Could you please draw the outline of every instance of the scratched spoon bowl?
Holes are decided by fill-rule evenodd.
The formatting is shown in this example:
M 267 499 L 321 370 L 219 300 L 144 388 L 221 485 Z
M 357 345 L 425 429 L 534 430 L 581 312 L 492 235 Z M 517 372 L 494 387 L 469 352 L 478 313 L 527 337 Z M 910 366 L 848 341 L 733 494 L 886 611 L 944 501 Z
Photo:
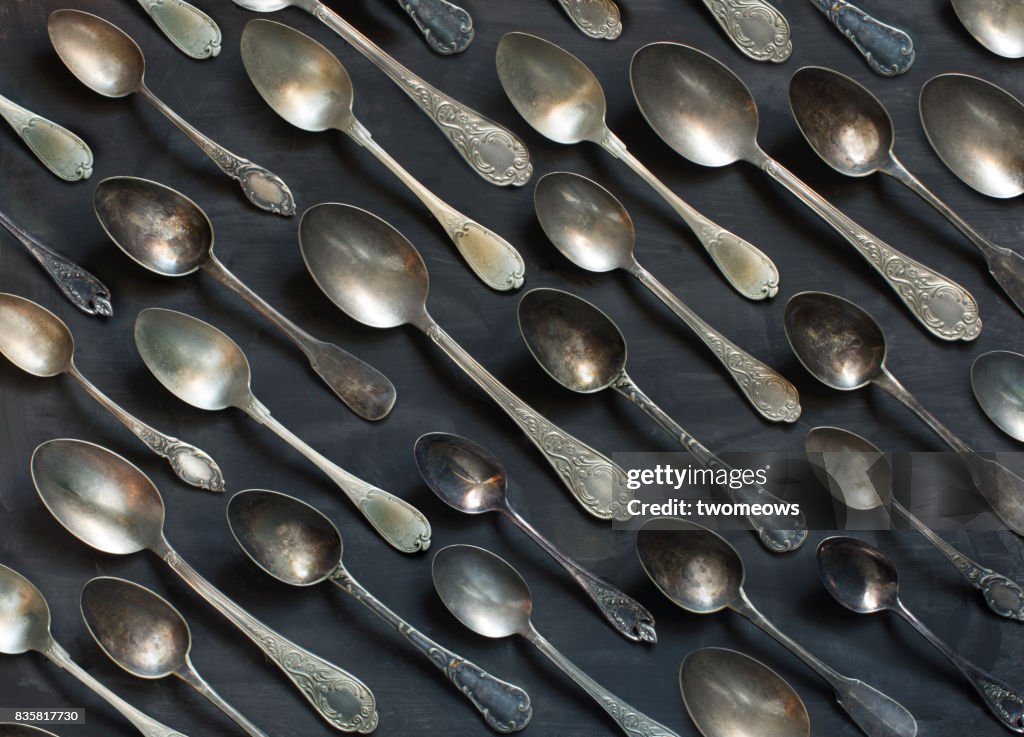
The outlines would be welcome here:
M 990 51 L 1000 56 L 1013 59 L 1024 57 L 1024 6 L 1014 0 L 951 0 L 952 7 L 961 23 L 970 34 L 982 45 Z
M 978 356 L 972 365 L 971 376 L 972 390 L 977 401 L 988 418 L 1006 434 L 1024 443 L 1024 355 L 1008 351 L 991 351 Z

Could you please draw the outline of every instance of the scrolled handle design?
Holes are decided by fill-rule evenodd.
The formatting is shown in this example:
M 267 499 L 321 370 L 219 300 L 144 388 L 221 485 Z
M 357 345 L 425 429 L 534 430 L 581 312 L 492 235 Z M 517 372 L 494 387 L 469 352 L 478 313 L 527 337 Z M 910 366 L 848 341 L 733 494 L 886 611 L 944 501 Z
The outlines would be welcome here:
M 445 0 L 396 0 L 410 17 L 421 32 L 430 48 L 439 54 L 450 55 L 464 51 L 471 43 L 475 35 L 472 18 L 466 10 Z
M 35 155 L 53 174 L 66 181 L 72 182 L 88 179 L 93 172 L 94 158 L 91 149 L 81 138 L 66 128 L 48 119 L 38 115 L 5 98 L 0 95 L 0 117 L 4 118 Z
M 843 35 L 849 39 L 865 59 L 873 71 L 882 76 L 893 76 L 902 74 L 909 70 L 916 58 L 912 40 L 906 32 L 877 20 L 856 6 L 844 0 L 811 0 L 815 5 Z
M 739 50 L 747 56 L 757 61 L 780 63 L 789 58 L 793 49 L 790 26 L 784 15 L 774 7 L 763 0 L 704 0 L 704 4 L 711 12 L 725 33 Z
M 142 422 L 136 420 L 126 426 L 157 455 L 167 460 L 176 476 L 189 485 L 216 493 L 225 491 L 225 480 L 219 467 L 210 455 L 194 446 L 160 432 Z
M 608 584 L 587 571 L 578 569 L 571 572 L 587 594 L 595 603 L 608 621 L 619 631 L 629 636 L 631 640 L 655 644 L 657 640 L 654 617 L 644 606 L 615 587 Z
M 614 40 L 621 35 L 622 27 L 620 10 L 613 0 L 558 0 L 559 4 L 577 28 L 587 36 L 597 39 Z

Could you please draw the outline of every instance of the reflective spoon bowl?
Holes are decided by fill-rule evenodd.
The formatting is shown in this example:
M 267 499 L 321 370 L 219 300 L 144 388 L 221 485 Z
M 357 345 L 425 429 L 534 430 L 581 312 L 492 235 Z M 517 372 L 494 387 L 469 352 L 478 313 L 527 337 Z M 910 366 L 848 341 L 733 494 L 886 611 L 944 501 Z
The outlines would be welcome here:
M 952 6 L 959 20 L 970 34 L 982 45 L 990 51 L 1002 57 L 1016 59 L 1024 57 L 1024 7 L 1014 0 L 951 0 Z
M 1008 351 L 990 351 L 977 357 L 972 365 L 971 376 L 972 390 L 977 401 L 988 418 L 1005 433 L 1017 440 L 1024 442 L 1024 355 Z

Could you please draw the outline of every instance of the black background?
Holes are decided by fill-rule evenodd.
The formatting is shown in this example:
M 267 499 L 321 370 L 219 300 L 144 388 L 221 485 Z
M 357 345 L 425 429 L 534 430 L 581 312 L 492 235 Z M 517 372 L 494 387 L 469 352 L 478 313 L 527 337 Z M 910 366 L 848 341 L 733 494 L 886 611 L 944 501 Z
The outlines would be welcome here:
M 527 260 L 527 286 L 562 286 L 593 301 L 617 320 L 628 340 L 632 376 L 688 429 L 717 451 L 798 451 L 810 426 L 845 425 L 890 450 L 940 451 L 939 441 L 901 407 L 875 390 L 841 394 L 816 384 L 792 358 L 780 324 L 784 301 L 800 289 L 826 289 L 851 298 L 874 314 L 889 335 L 892 370 L 953 429 L 983 451 L 1018 450 L 986 420 L 969 394 L 969 365 L 985 349 L 1021 349 L 1022 316 L 995 290 L 977 253 L 930 209 L 893 181 L 845 179 L 815 158 L 790 118 L 785 92 L 790 75 L 803 64 L 831 65 L 867 84 L 887 104 L 898 129 L 897 151 L 908 167 L 993 240 L 1015 247 L 1023 232 L 1019 202 L 988 200 L 958 182 L 929 150 L 917 118 L 917 91 L 932 74 L 972 72 L 1022 95 L 1019 65 L 990 55 L 963 31 L 945 0 L 862 4 L 913 34 L 919 59 L 907 75 L 888 80 L 877 77 L 809 2 L 779 0 L 793 28 L 794 55 L 780 66 L 752 63 L 732 48 L 701 3 L 672 0 L 623 0 L 624 34 L 613 43 L 586 39 L 548 0 L 464 1 L 476 20 L 477 38 L 467 52 L 451 59 L 432 55 L 395 3 L 337 0 L 332 4 L 373 39 L 434 84 L 524 136 L 539 175 L 554 170 L 578 171 L 603 183 L 622 199 L 637 223 L 639 259 L 740 345 L 783 371 L 801 389 L 804 415 L 793 427 L 772 426 L 755 416 L 707 352 L 627 275 L 590 275 L 571 266 L 547 242 L 532 216 L 532 187 L 499 190 L 480 181 L 398 88 L 327 29 L 297 9 L 275 15 L 324 43 L 344 61 L 356 85 L 356 113 L 380 142 L 432 190 L 515 243 Z M 429 556 L 401 557 L 375 536 L 331 485 L 295 453 L 236 411 L 205 414 L 179 402 L 150 378 L 133 347 L 131 326 L 140 308 L 156 305 L 192 312 L 222 328 L 244 348 L 254 369 L 254 392 L 279 419 L 353 472 L 412 501 L 431 517 L 435 550 L 456 542 L 478 543 L 508 557 L 533 587 L 537 627 L 583 669 L 633 705 L 682 734 L 695 733 L 680 703 L 676 671 L 684 655 L 698 646 L 731 646 L 763 659 L 791 682 L 809 705 L 814 734 L 857 735 L 825 685 L 771 641 L 733 614 L 697 617 L 673 608 L 647 581 L 636 561 L 631 533 L 612 531 L 583 515 L 529 443 L 474 385 L 411 328 L 382 332 L 358 326 L 333 308 L 304 272 L 296 244 L 296 222 L 260 212 L 194 146 L 140 99 L 106 100 L 86 89 L 63 67 L 48 43 L 45 18 L 60 0 L 5 0 L 0 6 L 0 92 L 80 133 L 93 147 L 98 164 L 89 183 L 66 184 L 49 175 L 11 133 L 0 133 L 0 204 L 28 230 L 98 273 L 114 290 L 114 319 L 88 318 L 71 307 L 9 237 L 0 248 L 0 289 L 33 298 L 63 317 L 76 335 L 80 369 L 128 410 L 211 453 L 224 469 L 230 490 L 267 487 L 308 499 L 342 526 L 350 571 L 395 610 L 456 651 L 529 690 L 536 710 L 530 735 L 617 734 L 604 713 L 524 641 L 488 641 L 465 630 L 444 609 L 431 588 Z M 256 649 L 150 555 L 117 558 L 96 553 L 60 529 L 38 501 L 27 473 L 31 449 L 54 436 L 78 437 L 102 443 L 139 463 L 165 492 L 168 539 L 195 567 L 267 624 L 365 679 L 380 701 L 380 735 L 488 734 L 483 722 L 429 663 L 339 590 L 291 590 L 255 569 L 232 542 L 223 515 L 225 500 L 186 487 L 66 378 L 41 381 L 0 361 L 0 560 L 32 578 L 52 605 L 54 634 L 83 666 L 143 710 L 191 736 L 238 734 L 234 726 L 181 683 L 144 683 L 120 671 L 103 656 L 79 620 L 79 589 L 91 575 L 120 575 L 154 588 L 181 609 L 193 627 L 195 664 L 213 685 L 271 736 L 327 733 L 324 723 Z M 266 107 L 244 75 L 238 52 L 240 30 L 254 16 L 225 0 L 199 0 L 224 30 L 224 49 L 215 61 L 192 62 L 174 49 L 130 0 L 89 0 L 69 5 L 102 14 L 129 32 L 147 53 L 149 86 L 173 108 L 225 146 L 272 169 L 288 182 L 303 207 L 336 200 L 366 207 L 399 227 L 421 250 L 432 274 L 431 312 L 469 350 L 545 415 L 605 452 L 673 451 L 673 442 L 619 396 L 575 396 L 557 386 L 533 363 L 515 328 L 515 295 L 493 293 L 474 279 L 425 210 L 364 152 L 338 134 L 308 134 L 292 128 Z M 691 43 L 731 65 L 751 87 L 760 106 L 762 146 L 884 239 L 960 281 L 978 298 L 986 328 L 975 343 L 944 345 L 924 332 L 883 283 L 839 237 L 752 167 L 706 170 L 677 158 L 645 125 L 628 90 L 628 59 L 639 46 L 660 39 Z M 123 174 L 152 178 L 181 190 L 203 206 L 216 226 L 219 257 L 248 284 L 319 337 L 337 342 L 386 372 L 398 388 L 399 402 L 388 420 L 370 425 L 348 412 L 305 366 L 301 354 L 233 296 L 201 274 L 173 282 L 131 264 L 104 236 L 91 211 L 92 187 L 103 177 Z M 918 717 L 922 736 L 1000 733 L 956 671 L 894 616 L 859 617 L 840 608 L 819 585 L 813 553 L 820 531 L 796 554 L 774 558 L 746 532 L 729 534 L 745 558 L 749 595 L 768 615 L 826 661 L 896 697 Z M 521 121 L 500 90 L 492 58 L 503 32 L 527 30 L 557 42 L 592 66 L 607 91 L 610 127 L 667 183 L 705 213 L 761 246 L 781 268 L 781 293 L 769 303 L 749 303 L 730 290 L 674 214 L 633 175 L 591 144 L 568 148 L 545 141 Z M 465 517 L 444 507 L 420 482 L 410 451 L 417 435 L 431 430 L 457 431 L 491 448 L 508 465 L 519 507 L 561 546 L 644 602 L 657 617 L 660 643 L 653 648 L 628 643 L 607 627 L 564 573 L 501 519 Z M 1011 682 L 1024 683 L 1024 637 L 1018 624 L 992 616 L 952 567 L 914 532 L 864 533 L 890 553 L 903 573 L 904 600 L 959 651 Z M 89 724 L 56 728 L 63 735 L 131 735 L 132 727 L 84 688 L 36 655 L 0 658 L 0 706 L 86 706 Z M 988 566 L 1024 580 L 1021 543 L 1008 533 L 955 532 L 947 538 Z M 967 486 L 966 474 L 951 465 L 919 475 L 922 496 Z M 965 491 L 953 513 L 965 518 L 981 508 Z

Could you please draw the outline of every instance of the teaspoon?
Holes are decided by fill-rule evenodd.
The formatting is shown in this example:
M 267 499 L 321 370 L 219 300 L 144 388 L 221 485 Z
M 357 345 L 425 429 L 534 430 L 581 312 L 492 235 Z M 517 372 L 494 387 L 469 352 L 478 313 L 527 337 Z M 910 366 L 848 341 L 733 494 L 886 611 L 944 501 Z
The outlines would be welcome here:
M 911 37 L 902 30 L 878 20 L 846 0 L 811 0 L 812 4 L 854 45 L 874 72 L 882 76 L 890 77 L 907 72 L 914 63 L 915 53 Z
M 764 0 L 703 0 L 704 5 L 712 14 L 727 36 L 741 53 L 756 61 L 779 63 L 786 61 L 792 53 L 793 48 L 790 25 L 784 15 L 776 8 Z
M 990 51 L 1000 56 L 1014 59 L 1024 57 L 1024 6 L 1015 0 L 952 0 L 951 4 L 959 20 L 970 34 L 981 44 Z
M 976 301 L 963 287 L 894 249 L 844 214 L 761 149 L 757 141 L 759 118 L 756 103 L 748 87 L 729 69 L 712 57 L 692 47 L 673 43 L 653 43 L 635 52 L 630 71 L 634 96 L 643 116 L 663 141 L 682 156 L 702 166 L 721 167 L 744 160 L 765 172 L 798 198 L 849 242 L 879 273 L 927 330 L 943 340 L 974 340 L 982 331 Z
M 971 376 L 972 390 L 977 401 L 988 418 L 1006 434 L 1024 443 L 1024 358 L 1021 354 L 1008 351 L 991 351 L 978 356 L 972 365 Z
M 88 179 L 92 173 L 94 161 L 92 151 L 81 138 L 69 130 L 18 105 L 5 97 L 0 96 L 0 115 L 26 144 L 41 163 L 56 176 L 66 181 L 72 182 Z
M 462 52 L 470 45 L 475 35 L 472 17 L 465 9 L 446 0 L 396 0 L 401 8 L 407 13 L 421 32 L 430 48 L 438 54 L 449 55 Z
M 95 15 L 73 9 L 60 9 L 50 14 L 48 24 L 50 40 L 58 55 L 75 77 L 95 92 L 108 98 L 123 98 L 137 92 L 156 108 L 187 136 L 226 174 L 239 183 L 248 199 L 259 208 L 287 217 L 295 213 L 294 197 L 282 179 L 262 167 L 235 155 L 198 131 L 153 94 L 144 82 L 146 64 L 142 51 L 132 38 L 118 27 Z
M 185 0 L 162 1 L 138 0 L 139 4 L 173 45 L 189 57 L 201 60 L 216 57 L 221 51 L 222 34 L 217 24 L 207 14 Z
M 589 141 L 597 144 L 631 168 L 663 197 L 692 230 L 726 280 L 743 296 L 757 300 L 774 296 L 778 290 L 779 273 L 771 260 L 753 245 L 717 225 L 685 202 L 674 193 L 628 151 L 624 143 L 611 132 L 605 123 L 606 101 L 600 83 L 592 71 L 577 58 L 558 46 L 536 36 L 515 32 L 504 35 L 498 45 L 496 60 L 498 75 L 506 95 L 523 118 L 542 135 L 556 143 L 571 144 Z
M 622 31 L 621 14 L 618 5 L 612 0 L 557 0 L 559 5 L 579 31 L 590 37 L 596 39 L 613 40 L 619 37 Z

